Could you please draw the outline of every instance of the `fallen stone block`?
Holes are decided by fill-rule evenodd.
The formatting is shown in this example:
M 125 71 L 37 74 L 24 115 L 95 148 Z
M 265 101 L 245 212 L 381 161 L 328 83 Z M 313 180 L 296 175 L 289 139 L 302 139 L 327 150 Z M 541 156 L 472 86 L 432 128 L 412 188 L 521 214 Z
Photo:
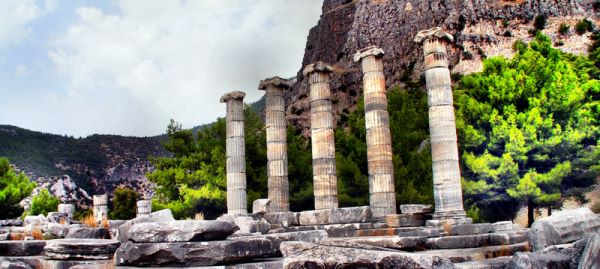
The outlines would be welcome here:
M 270 234 L 253 236 L 244 237 L 244 239 L 255 238 L 264 238 L 270 240 L 273 244 L 274 248 L 278 250 L 277 254 L 280 255 L 279 249 L 282 242 L 293 241 L 298 241 L 312 243 L 317 244 L 329 238 L 328 234 L 323 230 L 313 230 L 309 231 L 305 231 L 293 232 Z
M 557 212 L 551 216 L 535 221 L 529 231 L 529 238 L 533 251 L 541 250 L 552 245 L 568 243 L 573 242 L 586 237 L 593 233 L 600 234 L 600 218 L 588 208 L 580 208 L 572 210 L 568 210 Z
M 74 259 L 75 260 L 101 260 L 112 259 L 113 254 L 119 246 L 120 242 L 116 240 L 100 239 L 58 239 L 54 240 L 49 240 L 44 248 L 44 250 L 47 256 L 53 259 L 66 260 Z
M 5 269 L 32 269 L 35 268 L 25 262 L 19 261 L 1 260 L 0 263 L 0 268 Z
M 526 233 L 522 232 L 507 232 L 503 233 L 484 234 L 472 235 L 448 236 L 433 238 L 429 238 L 426 243 L 426 247 L 433 249 L 447 249 L 470 248 L 474 248 L 486 246 L 494 246 L 515 244 L 527 241 Z
M 239 231 L 235 233 L 247 234 L 258 233 L 265 234 L 269 231 L 270 227 L 270 223 L 263 219 L 258 217 L 246 216 L 241 216 L 233 218 L 235 223 L 239 227 Z
M 165 265 L 178 266 L 206 266 L 222 264 L 229 264 L 246 261 L 250 261 L 256 258 L 277 256 L 278 250 L 275 246 L 272 240 L 264 238 L 246 238 L 241 237 L 234 240 L 199 242 L 157 243 L 140 243 L 128 242 L 120 246 L 117 250 L 114 257 L 115 265 L 150 266 L 161 266 Z
M 510 261 L 512 257 L 506 256 L 504 257 L 500 257 L 488 259 L 473 261 L 461 263 L 455 263 L 455 267 L 458 269 L 505 269 L 506 266 Z
M 66 224 L 70 223 L 70 219 L 68 214 L 66 213 L 53 212 L 49 212 L 47 215 L 47 221 L 50 223 L 66 223 Z
M 281 244 L 281 250 L 284 257 L 283 268 L 439 268 L 437 269 L 455 268 L 453 264 L 447 259 L 435 256 L 425 255 L 410 253 L 387 251 L 379 251 L 341 247 L 324 246 L 301 242 L 285 242 Z
M 569 256 L 557 252 L 547 253 L 539 253 L 533 252 L 527 253 L 523 252 L 519 252 L 514 255 L 511 260 L 506 267 L 508 269 L 544 269 L 548 268 L 559 269 L 569 269 Z
M 46 241 L 40 240 L 22 240 L 18 241 L 0 241 L 0 256 L 33 256 L 40 255 L 43 251 L 44 246 L 46 245 Z
M 236 225 L 228 221 L 208 220 L 203 221 L 187 220 L 180 221 L 158 222 L 139 223 L 132 226 L 129 230 L 130 236 L 129 240 L 136 242 L 150 243 L 165 242 L 181 242 L 204 241 L 223 240 L 239 229 Z
M 263 214 L 268 213 L 272 211 L 272 201 L 269 199 L 258 199 L 253 201 L 252 213 L 255 214 Z
M 474 248 L 454 249 L 443 249 L 429 250 L 417 252 L 418 253 L 426 255 L 433 255 L 443 257 L 448 259 L 454 263 L 459 263 L 493 258 L 505 256 L 510 256 L 518 252 L 528 251 L 528 242 L 520 243 L 511 245 L 491 246 L 487 246 Z
M 418 213 L 425 214 L 429 214 L 433 212 L 433 208 L 432 205 L 420 204 L 404 204 L 399 206 L 401 214 L 414 214 Z
M 495 232 L 502 232 L 504 231 L 519 230 L 524 228 L 521 225 L 513 223 L 510 221 L 499 221 L 501 222 L 492 223 L 492 225 L 494 229 Z
M 388 236 L 375 236 L 373 237 L 363 237 L 345 238 L 341 238 L 329 239 L 332 241 L 344 241 L 358 244 L 369 245 L 384 248 L 402 250 L 408 250 L 413 249 L 417 247 L 423 247 L 427 241 L 427 237 L 410 237 Z
M 124 223 L 118 227 L 116 232 L 114 232 L 118 239 L 122 243 L 127 242 L 130 236 L 128 230 L 134 225 L 139 223 L 154 222 L 166 222 L 175 220 L 172 215 L 171 210 L 167 209 L 162 210 L 150 213 L 150 214 L 137 217 Z
M 19 226 L 23 226 L 23 221 L 19 219 L 9 219 L 5 220 L 0 220 L 0 227 L 6 227 Z
M 351 237 L 356 236 L 356 232 L 360 230 L 369 229 L 374 229 L 374 223 L 350 223 L 348 224 L 341 224 L 319 225 L 318 228 L 323 229 L 327 232 L 329 236 L 334 237 Z
M 121 227 L 120 226 L 127 222 L 127 220 L 108 220 L 109 228 L 109 229 Z
M 422 213 L 408 213 L 404 214 L 393 214 L 385 216 L 385 220 L 388 227 L 417 227 L 424 226 L 427 219 L 426 215 Z
M 589 238 L 581 256 L 578 268 L 584 269 L 585 268 L 600 268 L 600 235 L 596 234 Z
M 298 216 L 292 212 L 269 212 L 265 214 L 264 213 L 263 217 L 266 221 L 273 225 L 274 224 L 280 224 L 283 226 L 281 227 L 286 227 L 298 224 L 298 220 L 294 217 Z
M 109 239 L 110 237 L 109 231 L 105 228 L 101 227 L 87 227 L 84 226 L 80 227 L 72 227 L 70 228 L 65 236 L 65 238 L 69 239 L 80 238 L 87 239 L 85 238 L 96 239 Z
M 391 236 L 396 235 L 402 237 L 420 236 L 431 237 L 439 237 L 441 233 L 439 228 L 435 227 L 401 227 L 399 228 L 384 228 L 357 230 L 355 236 Z
M 476 224 L 462 224 L 451 226 L 449 233 L 451 235 L 473 235 L 480 234 L 493 233 L 495 229 L 494 228 L 491 223 L 478 223 Z
M 275 259 L 269 259 L 262 261 L 255 262 L 249 263 L 244 263 L 232 265 L 225 266 L 222 268 L 227 269 L 279 269 L 283 268 L 283 260 L 279 258 Z
M 356 223 L 366 222 L 370 220 L 372 216 L 371 210 L 367 205 L 362 207 L 352 207 L 332 209 L 306 211 L 300 212 L 299 217 L 299 225 L 305 225 L 309 226 L 314 225 L 339 224 Z
M 538 252 L 546 253 L 549 252 L 557 252 L 565 255 L 570 257 L 570 268 L 577 268 L 579 263 L 581 259 L 582 254 L 588 242 L 588 237 L 569 244 L 554 245 Z
M 26 216 L 24 219 L 24 226 L 30 225 L 35 226 L 39 226 L 43 225 L 47 223 L 47 220 L 45 216 L 41 214 L 40 215 L 34 216 Z
M 47 233 L 48 233 L 55 236 L 60 238 L 64 238 L 68 233 L 71 228 L 82 227 L 82 225 L 65 225 L 57 223 L 48 223 L 47 226 Z

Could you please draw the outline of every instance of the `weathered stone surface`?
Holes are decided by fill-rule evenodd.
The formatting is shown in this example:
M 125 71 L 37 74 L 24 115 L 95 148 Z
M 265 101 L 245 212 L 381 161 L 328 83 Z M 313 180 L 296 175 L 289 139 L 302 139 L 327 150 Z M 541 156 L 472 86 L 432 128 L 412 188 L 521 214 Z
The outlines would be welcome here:
M 243 102 L 245 96 L 245 92 L 236 91 L 225 94 L 219 101 L 226 103 L 226 146 L 227 198 L 227 213 L 234 216 L 245 215 L 248 213 L 247 206 L 245 154 L 245 144 Z
M 113 254 L 119 246 L 120 242 L 116 240 L 100 239 L 57 239 L 55 240 L 49 240 L 44 249 L 48 257 L 55 259 L 67 260 L 68 259 L 75 259 L 94 260 L 111 259 Z
M 529 231 L 529 239 L 533 250 L 541 250 L 551 245 L 562 244 L 576 241 L 585 237 L 592 233 L 600 233 L 600 218 L 588 208 L 580 208 L 578 209 L 561 211 L 556 213 L 551 216 L 535 221 Z
M 224 266 L 224 269 L 279 269 L 283 268 L 283 261 L 280 257 L 275 259 L 268 259 L 263 261 L 248 263 L 244 263 L 232 265 Z
M 343 208 L 329 209 L 306 211 L 300 212 L 299 219 L 299 225 L 309 225 L 332 224 L 338 224 L 355 223 L 366 222 L 371 219 L 372 215 L 369 206 L 364 206 L 362 207 L 351 207 Z
M 582 256 L 582 254 L 588 242 L 588 237 L 569 244 L 553 245 L 539 252 L 545 253 L 549 253 L 548 252 L 552 253 L 557 252 L 565 255 L 570 257 L 570 268 L 577 268 Z
M 420 204 L 404 204 L 399 206 L 400 210 L 400 212 L 404 214 L 418 213 L 422 213 L 426 214 L 434 212 L 433 211 L 432 205 Z
M 115 255 L 115 265 L 151 266 L 174 265 L 197 266 L 205 266 L 221 264 L 228 264 L 245 261 L 249 261 L 255 258 L 276 256 L 279 251 L 275 246 L 271 240 L 264 238 L 240 238 L 233 240 L 198 242 L 158 243 L 138 243 L 128 242 L 120 246 Z
M 502 233 L 496 233 L 472 235 L 449 236 L 433 238 L 428 238 L 426 245 L 428 248 L 435 249 L 445 249 L 468 248 L 472 248 L 485 246 L 506 245 L 519 243 L 527 241 L 527 235 L 523 232 L 506 232 Z
M 23 221 L 19 219 L 9 219 L 5 220 L 0 220 L 0 227 L 4 227 L 19 226 L 23 226 Z
M 33 267 L 26 263 L 21 261 L 15 261 L 5 260 L 1 260 L 0 263 L 0 268 L 5 269 L 33 269 Z
M 441 233 L 439 228 L 435 227 L 401 227 L 399 228 L 381 228 L 361 230 L 357 230 L 354 236 L 390 236 L 397 235 L 402 237 L 413 236 L 439 237 Z
M 519 252 L 514 255 L 511 260 L 506 267 L 508 269 L 544 269 L 548 268 L 561 269 L 569 269 L 569 256 L 557 252 L 541 253 L 529 253 Z
M 249 216 L 242 216 L 236 217 L 234 219 L 235 224 L 240 228 L 238 232 L 243 234 L 260 233 L 264 234 L 268 232 L 270 228 L 270 223 L 265 220 L 261 218 L 257 218 Z
M 514 253 L 528 251 L 528 244 L 526 242 L 516 244 L 493 246 L 488 246 L 473 248 L 451 249 L 441 249 L 421 251 L 417 253 L 428 255 L 433 255 L 446 258 L 455 263 L 460 263 L 464 262 L 481 260 L 496 257 L 513 255 Z
M 40 215 L 34 216 L 26 216 L 24 219 L 24 224 L 25 226 L 28 225 L 38 226 L 43 225 L 47 223 L 47 220 L 45 216 L 41 214 Z
M 271 207 L 272 201 L 269 199 L 258 199 L 253 201 L 253 205 L 252 212 L 254 214 L 263 214 L 267 213 L 271 211 Z
M 473 261 L 461 263 L 455 263 L 455 267 L 458 269 L 505 269 L 506 266 L 510 261 L 512 257 L 496 257 L 498 258 L 493 258 L 489 259 Z
M 582 253 L 578 268 L 582 269 L 589 268 L 600 268 L 600 234 L 596 234 L 592 236 L 588 241 L 586 246 Z
M 117 228 L 121 226 L 122 225 L 128 221 L 126 220 L 108 220 L 109 228 Z
M 285 242 L 281 244 L 281 248 L 284 258 L 284 268 L 376 268 L 448 268 L 455 268 L 449 260 L 440 257 L 407 253 L 387 251 L 378 251 L 348 248 L 343 247 L 321 246 L 309 243 L 301 242 Z
M 524 229 L 519 224 L 515 224 L 510 221 L 499 221 L 501 222 L 492 223 L 495 233 L 496 232 L 508 231 L 513 230 Z
M 61 223 L 61 222 L 65 223 L 69 223 L 70 221 L 70 219 L 67 213 L 53 212 L 49 212 L 47 215 L 47 221 L 51 223 Z
M 71 227 L 68 232 L 65 236 L 65 238 L 72 239 L 78 238 L 103 239 L 109 239 L 110 235 L 108 229 L 107 229 L 103 227 L 88 227 L 82 226 L 84 227 Z
M 46 241 L 40 240 L 28 240 L 26 241 L 0 241 L 0 256 L 32 256 L 41 254 L 45 245 L 46 245 Z
M 273 243 L 273 247 L 277 250 L 277 255 L 280 255 L 279 249 L 282 242 L 293 241 L 298 241 L 312 243 L 317 244 L 323 242 L 329 238 L 327 232 L 320 230 L 313 230 L 309 231 L 290 232 L 282 233 L 278 233 L 262 235 L 244 237 L 244 239 L 261 238 L 268 239 Z
M 9 233 L 1 233 L 0 236 L 0 241 L 8 240 L 10 235 Z
M 358 244 L 369 245 L 383 248 L 394 249 L 402 250 L 413 249 L 419 246 L 424 246 L 428 238 L 423 236 L 419 237 L 410 237 L 388 236 L 375 236 L 373 237 L 363 237 L 343 238 L 329 239 L 335 241 L 344 241 Z
M 388 227 L 415 227 L 424 226 L 426 221 L 426 215 L 422 213 L 409 213 L 405 214 L 394 214 L 385 216 L 385 220 Z
M 157 211 L 150 214 L 138 217 L 135 218 L 126 222 L 117 228 L 117 232 L 115 233 L 117 236 L 119 241 L 122 243 L 126 242 L 130 236 L 128 230 L 134 225 L 139 223 L 154 222 L 166 222 L 175 220 L 172 215 L 170 209 L 166 209 Z
M 264 219 L 271 224 L 280 224 L 284 227 L 287 227 L 293 225 L 298 225 L 299 223 L 298 219 L 295 217 L 299 216 L 293 212 L 270 212 L 263 215 Z
M 81 227 L 83 225 L 65 225 L 57 223 L 48 223 L 47 226 L 46 230 L 48 233 L 60 238 L 64 238 L 69 232 L 71 228 Z
M 452 235 L 473 235 L 478 234 L 493 233 L 495 229 L 492 225 L 493 224 L 485 223 L 479 223 L 475 224 L 463 224 L 451 226 L 449 234 Z
M 134 224 L 129 230 L 130 236 L 129 241 L 145 243 L 168 242 L 183 242 L 202 241 L 223 240 L 239 229 L 234 223 L 226 221 L 210 220 L 201 221 L 191 220 L 180 220 L 182 221 L 159 222 L 153 222 Z

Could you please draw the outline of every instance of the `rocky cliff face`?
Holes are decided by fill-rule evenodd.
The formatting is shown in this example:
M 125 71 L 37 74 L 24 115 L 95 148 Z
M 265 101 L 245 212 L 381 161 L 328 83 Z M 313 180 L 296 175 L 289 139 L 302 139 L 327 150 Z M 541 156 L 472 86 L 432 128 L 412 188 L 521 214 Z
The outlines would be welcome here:
M 481 57 L 498 55 L 511 56 L 513 42 L 519 39 L 526 41 L 531 40 L 529 30 L 533 28 L 533 21 L 536 16 L 543 15 L 548 16 L 548 23 L 544 33 L 548 35 L 556 42 L 560 41 L 564 50 L 576 53 L 585 53 L 589 40 L 589 34 L 579 36 L 572 31 L 567 35 L 558 35 L 558 27 L 562 22 L 573 27 L 578 20 L 589 19 L 598 23 L 597 9 L 600 5 L 593 0 L 570 1 L 566 0 L 545 1 L 535 0 L 493 1 L 489 0 L 471 1 L 465 0 L 451 1 L 435 0 L 419 1 L 397 0 L 325 0 L 322 8 L 323 12 L 319 22 L 309 33 L 302 65 L 306 66 L 317 61 L 323 61 L 335 65 L 340 71 L 332 77 L 333 104 L 338 115 L 352 111 L 362 93 L 360 66 L 352 61 L 352 56 L 357 50 L 370 45 L 377 45 L 385 50 L 384 62 L 387 86 L 400 85 L 409 80 L 418 80 L 420 76 L 422 52 L 420 47 L 412 41 L 418 31 L 436 26 L 440 26 L 454 35 L 456 41 L 450 50 L 453 72 L 466 73 L 482 70 Z M 288 106 L 288 118 L 292 124 L 301 129 L 307 137 L 310 133 L 309 97 L 307 79 L 302 76 L 302 67 L 297 74 L 298 83 L 285 95 Z

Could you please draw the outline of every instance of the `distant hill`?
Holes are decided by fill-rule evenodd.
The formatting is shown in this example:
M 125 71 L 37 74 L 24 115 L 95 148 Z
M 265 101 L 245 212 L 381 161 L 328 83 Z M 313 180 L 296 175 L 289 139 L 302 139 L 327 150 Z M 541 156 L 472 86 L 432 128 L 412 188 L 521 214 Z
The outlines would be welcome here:
M 10 125 L 0 125 L 0 156 L 5 156 L 20 170 L 25 172 L 31 179 L 48 186 L 49 182 L 56 183 L 64 175 L 68 175 L 78 187 L 84 190 L 90 195 L 105 193 L 111 194 L 116 187 L 122 185 L 133 187 L 141 193 L 152 194 L 152 187 L 144 175 L 153 169 L 148 160 L 150 156 L 167 156 L 168 154 L 161 145 L 161 141 L 165 139 L 166 135 L 147 137 L 130 137 L 115 135 L 93 135 L 83 138 L 45 133 L 33 131 Z M 259 112 L 264 110 L 264 99 L 248 105 Z M 209 123 L 191 128 L 194 134 L 213 123 Z

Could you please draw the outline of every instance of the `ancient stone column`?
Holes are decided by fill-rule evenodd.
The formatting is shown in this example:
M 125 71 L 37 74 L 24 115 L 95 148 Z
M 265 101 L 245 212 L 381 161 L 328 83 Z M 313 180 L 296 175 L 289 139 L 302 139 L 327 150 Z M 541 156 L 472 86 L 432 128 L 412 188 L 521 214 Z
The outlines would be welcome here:
M 101 222 L 106 219 L 108 219 L 108 197 L 105 193 L 104 195 L 94 195 L 93 198 L 93 215 L 97 222 Z
M 152 210 L 152 205 L 151 200 L 140 200 L 136 202 L 137 210 L 137 217 L 150 214 Z
M 277 77 L 273 77 L 260 82 L 259 90 L 265 90 L 265 95 L 266 107 L 265 105 L 266 121 L 267 155 L 268 161 L 267 169 L 268 181 L 268 199 L 272 201 L 272 209 L 276 212 L 285 212 L 289 211 L 289 193 L 288 170 L 287 141 L 287 127 L 285 115 L 285 101 L 283 95 L 284 91 L 289 89 L 291 85 L 287 80 Z
M 467 221 L 463 205 L 456 130 L 450 72 L 448 66 L 448 60 L 446 52 L 446 41 L 452 41 L 453 37 L 438 27 L 430 29 L 419 32 L 413 41 L 423 44 L 425 73 L 428 96 L 430 136 L 432 157 L 435 210 L 431 224 L 438 224 L 442 221 L 455 223 Z
M 363 74 L 363 85 L 365 116 L 365 120 L 367 135 L 367 151 L 369 180 L 370 206 L 374 217 L 381 217 L 392 214 L 396 214 L 396 205 L 395 188 L 393 171 L 391 137 L 387 107 L 387 98 L 382 58 L 384 54 L 383 49 L 372 46 L 358 51 L 354 56 L 355 62 L 361 62 Z
M 58 207 L 58 212 L 60 213 L 67 214 L 68 218 L 72 219 L 75 209 L 75 205 L 71 204 L 59 204 Z
M 227 177 L 227 204 L 228 214 L 234 216 L 247 214 L 246 176 L 245 151 L 244 118 L 244 110 L 243 99 L 245 96 L 245 92 L 235 91 L 221 96 L 220 102 L 226 103 L 227 108 L 226 121 L 226 155 L 227 163 L 226 167 Z
M 302 73 L 309 78 L 311 116 L 311 134 L 313 166 L 313 179 L 315 202 L 315 209 L 332 209 L 338 207 L 337 192 L 337 183 L 335 153 L 334 131 L 333 127 L 334 121 L 330 87 L 330 74 L 333 70 L 331 66 L 327 65 L 322 62 L 317 63 L 306 66 Z

